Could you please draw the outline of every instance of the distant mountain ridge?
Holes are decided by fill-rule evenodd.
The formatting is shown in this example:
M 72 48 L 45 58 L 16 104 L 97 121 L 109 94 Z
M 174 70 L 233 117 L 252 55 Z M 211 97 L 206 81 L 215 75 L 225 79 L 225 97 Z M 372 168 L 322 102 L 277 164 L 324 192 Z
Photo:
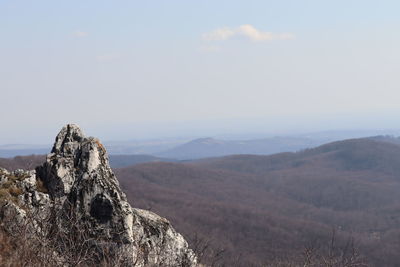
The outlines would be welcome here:
M 113 168 L 118 168 L 136 165 L 138 164 L 150 162 L 161 162 L 159 161 L 168 162 L 175 162 L 175 160 L 157 157 L 149 155 L 109 155 L 110 166 Z M 19 169 L 29 169 L 40 164 L 45 160 L 46 156 L 44 155 L 30 155 L 26 156 L 16 156 L 12 158 L 0 158 L 0 166 L 12 171 Z
M 276 153 L 265 153 L 268 149 L 271 151 L 275 150 L 279 151 L 278 153 L 293 152 L 304 150 L 314 151 L 312 146 L 312 141 L 308 144 L 311 146 L 300 149 L 295 149 L 306 145 L 302 138 L 298 139 L 291 138 L 291 143 L 284 141 L 289 139 L 276 137 L 268 139 L 239 141 L 228 141 L 211 138 L 205 138 L 197 139 L 180 146 L 175 149 L 160 154 L 164 155 L 164 157 L 147 154 L 139 154 L 127 155 L 113 154 L 109 155 L 110 163 L 111 167 L 116 168 L 126 167 L 149 162 L 178 162 L 184 160 L 196 160 L 216 157 L 238 155 L 271 155 Z M 44 153 L 33 153 L 23 156 L 24 154 L 11 157 L 6 157 L 2 156 L 0 148 L 0 165 L 9 169 L 14 170 L 18 168 L 26 169 L 35 164 L 39 164 L 45 156 Z M 374 136 L 369 138 L 353 139 L 356 140 L 373 140 L 379 142 L 394 144 L 400 145 L 400 138 L 389 136 Z M 337 141 L 315 149 L 323 149 L 331 146 L 336 143 L 341 141 Z M 13 155 L 19 152 L 22 145 L 18 145 L 18 150 L 12 150 Z M 270 142 L 274 142 L 274 140 L 278 140 L 275 145 L 267 146 Z M 198 148 L 197 152 L 189 154 L 190 151 L 193 151 Z M 37 150 L 33 152 L 41 152 Z M 342 142 L 349 142 L 347 140 Z
M 109 155 L 110 164 L 112 168 L 118 168 L 130 166 L 139 164 L 143 163 L 154 162 L 176 162 L 176 160 L 165 158 L 156 157 L 151 155 Z
M 329 233 L 333 227 L 338 227 L 338 241 L 345 242 L 348 235 L 354 236 L 361 248 L 361 252 L 376 266 L 395 267 L 400 260 L 399 253 L 400 245 L 400 148 L 397 138 L 386 136 L 375 136 L 367 138 L 353 139 L 334 142 L 296 152 L 286 152 L 270 155 L 251 155 L 243 154 L 181 162 L 159 162 L 160 158 L 149 156 L 117 156 L 116 163 L 126 167 L 114 169 L 129 200 L 139 207 L 153 210 L 162 215 L 168 216 L 177 228 L 181 232 L 194 244 L 196 237 L 212 238 L 212 249 L 216 251 L 220 248 L 225 248 L 226 252 L 223 261 L 229 266 L 238 266 L 234 261 L 236 255 L 242 253 L 246 255 L 241 266 L 252 266 L 279 257 L 284 258 L 302 251 L 304 244 L 313 240 L 329 240 Z M 0 167 L 6 163 L 17 167 L 23 167 L 35 161 L 42 162 L 40 156 L 0 159 Z M 210 146 L 221 144 L 218 140 L 206 138 L 198 140 L 201 145 Z M 110 155 L 111 163 L 115 156 Z M 138 164 L 147 160 L 151 162 Z
M 189 160 L 212 157 L 219 157 L 228 155 L 239 154 L 269 155 L 284 152 L 293 152 L 314 147 L 331 142 L 355 138 L 367 138 L 364 134 L 371 133 L 372 138 L 382 142 L 400 143 L 400 138 L 386 135 L 374 135 L 372 134 L 380 131 L 370 132 L 357 132 L 340 131 L 336 132 L 321 132 L 306 134 L 295 136 L 281 136 L 253 139 L 222 139 L 209 137 L 190 140 L 184 138 L 152 140 L 111 141 L 104 144 L 110 155 L 136 155 L 137 159 L 152 156 L 166 160 Z M 0 145 L 0 158 L 9 158 L 17 156 L 36 155 L 40 155 L 47 154 L 50 150 L 50 145 L 35 145 L 13 144 L 11 145 Z
M 278 257 L 285 259 L 301 252 L 305 245 L 317 240 L 325 240 L 319 245 L 329 242 L 329 233 L 333 227 L 338 229 L 338 242 L 345 242 L 349 235 L 355 237 L 361 253 L 367 257 L 372 266 L 396 267 L 399 261 L 400 239 L 400 146 L 379 138 L 361 138 L 334 142 L 314 148 L 296 152 L 287 152 L 271 155 L 234 155 L 216 158 L 211 158 L 183 163 L 147 163 L 125 168 L 115 169 L 129 200 L 139 196 L 140 202 L 136 204 L 143 208 L 150 208 L 161 214 L 169 214 L 177 229 L 189 237 L 195 228 L 199 235 L 205 237 L 212 236 L 214 250 L 220 247 L 226 248 L 224 262 L 229 266 L 239 266 L 234 262 L 235 256 L 241 253 L 245 255 L 240 266 L 257 266 Z M 214 141 L 205 139 L 206 143 Z
M 273 137 L 269 138 L 252 140 L 222 140 L 211 138 L 203 138 L 197 139 L 163 152 L 157 154 L 158 156 L 168 158 L 173 158 L 181 160 L 189 160 L 202 158 L 215 157 L 237 154 L 244 154 L 265 155 L 283 152 L 293 152 L 299 150 L 317 146 L 323 144 L 323 141 L 299 137 Z

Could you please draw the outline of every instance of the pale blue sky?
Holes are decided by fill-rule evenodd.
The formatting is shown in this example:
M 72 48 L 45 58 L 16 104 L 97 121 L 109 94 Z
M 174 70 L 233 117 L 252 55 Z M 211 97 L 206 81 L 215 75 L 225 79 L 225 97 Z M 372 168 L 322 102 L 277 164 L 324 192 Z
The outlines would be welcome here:
M 292 129 L 309 130 L 321 130 L 337 127 L 399 128 L 400 122 L 400 74 L 400 1 L 303 1 L 299 0 L 259 1 L 173 1 L 32 1 L 0 0 L 0 58 L 1 122 L 0 143 L 32 143 L 45 142 L 54 135 L 64 123 L 73 122 L 80 124 L 87 132 L 105 139 L 123 139 L 198 134 L 208 135 L 232 131 L 284 132 Z

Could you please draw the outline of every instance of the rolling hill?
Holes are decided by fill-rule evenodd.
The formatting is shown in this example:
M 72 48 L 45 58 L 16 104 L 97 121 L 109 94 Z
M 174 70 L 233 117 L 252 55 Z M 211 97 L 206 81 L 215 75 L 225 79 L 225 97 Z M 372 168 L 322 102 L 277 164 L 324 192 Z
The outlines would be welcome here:
M 167 158 L 172 158 L 182 160 L 188 160 L 212 157 L 217 157 L 235 154 L 244 154 L 267 155 L 281 152 L 294 151 L 317 146 L 325 143 L 321 140 L 298 137 L 275 137 L 270 138 L 251 140 L 222 140 L 211 138 L 206 138 L 196 139 L 163 152 L 156 154 L 159 156 Z
M 150 208 L 161 214 L 168 216 L 177 228 L 191 240 L 194 231 L 205 239 L 210 238 L 214 249 L 225 248 L 224 263 L 238 265 L 237 255 L 247 255 L 240 258 L 241 266 L 260 265 L 278 258 L 286 259 L 297 256 L 307 244 L 314 242 L 329 243 L 330 228 L 338 229 L 338 241 L 345 243 L 346 237 L 351 235 L 356 239 L 361 251 L 374 266 L 395 266 L 400 260 L 398 252 L 400 246 L 400 145 L 368 139 L 356 139 L 331 143 L 317 148 L 293 153 L 283 153 L 269 156 L 243 155 L 201 160 L 188 163 L 148 163 L 115 170 L 130 201 L 143 208 Z
M 183 233 L 193 247 L 201 241 L 207 245 L 207 252 L 203 258 L 204 263 L 212 263 L 218 257 L 219 263 L 228 266 L 259 266 L 279 260 L 295 259 L 301 256 L 303 249 L 311 245 L 322 249 L 329 243 L 332 229 L 336 229 L 338 245 L 346 246 L 351 235 L 355 240 L 360 252 L 372 266 L 396 266 L 400 260 L 400 170 L 400 145 L 385 138 L 366 138 L 340 141 L 297 152 L 288 152 L 271 155 L 236 155 L 185 162 L 152 162 L 114 169 L 117 176 L 130 202 L 139 208 L 150 209 L 168 218 L 178 230 Z M 9 165 L 23 167 L 44 159 L 36 156 L 2 160 L 0 166 Z M 131 163 L 122 155 L 120 166 Z M 225 253 L 217 254 L 222 248 Z

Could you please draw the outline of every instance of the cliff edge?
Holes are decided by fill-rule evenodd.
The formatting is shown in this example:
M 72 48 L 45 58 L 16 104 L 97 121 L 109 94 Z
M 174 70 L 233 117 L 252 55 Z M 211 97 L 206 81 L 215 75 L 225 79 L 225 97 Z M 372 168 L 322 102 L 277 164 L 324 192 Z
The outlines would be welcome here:
M 120 188 L 118 181 L 110 167 L 106 150 L 97 138 L 86 137 L 77 125 L 68 124 L 58 133 L 53 147 L 44 164 L 31 171 L 19 170 L 12 172 L 0 168 L 0 228 L 11 239 L 26 240 L 20 245 L 28 244 L 32 254 L 43 258 L 42 265 L 85 266 L 91 265 L 116 266 L 197 266 L 197 259 L 182 236 L 174 230 L 168 220 L 148 211 L 132 208 Z M 35 266 L 38 262 L 31 257 L 27 257 Z M 50 257 L 44 257 L 41 251 L 45 251 Z

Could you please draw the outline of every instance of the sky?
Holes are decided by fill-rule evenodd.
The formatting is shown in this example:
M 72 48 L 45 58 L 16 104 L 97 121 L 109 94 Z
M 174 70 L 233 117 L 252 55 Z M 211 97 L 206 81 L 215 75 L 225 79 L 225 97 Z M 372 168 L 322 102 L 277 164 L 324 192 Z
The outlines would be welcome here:
M 334 1 L 312 0 L 246 1 L 224 0 L 112 1 L 90 0 L 80 1 L 0 0 L 0 120 L 1 124 L 0 144 L 15 143 L 48 143 L 65 123 L 78 123 L 87 133 L 109 140 L 164 137 L 184 135 L 208 135 L 235 132 L 268 132 L 313 131 L 337 128 L 400 128 L 400 30 L 400 1 L 338 0 Z

